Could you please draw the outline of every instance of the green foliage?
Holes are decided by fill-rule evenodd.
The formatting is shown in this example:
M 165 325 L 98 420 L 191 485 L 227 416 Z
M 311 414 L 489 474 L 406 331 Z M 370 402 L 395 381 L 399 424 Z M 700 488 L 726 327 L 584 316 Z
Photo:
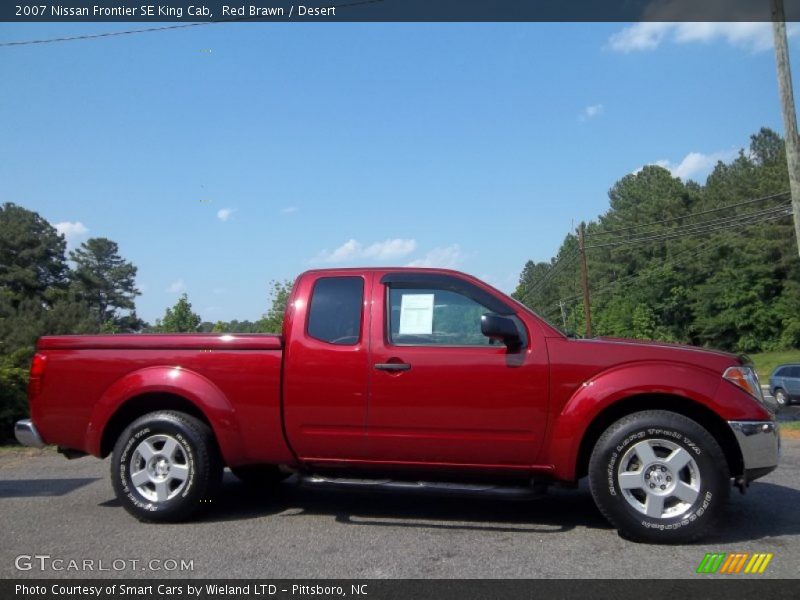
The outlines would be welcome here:
M 201 322 L 201 317 L 192 311 L 192 306 L 184 292 L 172 308 L 167 307 L 164 318 L 156 321 L 155 330 L 162 333 L 174 333 L 197 332 Z
M 784 144 L 779 136 L 766 128 L 752 136 L 749 149 L 728 164 L 718 163 L 704 185 L 681 181 L 659 166 L 648 166 L 619 180 L 609 191 L 610 209 L 587 227 L 587 256 L 595 334 L 682 342 L 741 352 L 755 352 L 800 346 L 800 264 L 790 218 L 754 223 L 749 226 L 695 234 L 682 233 L 672 238 L 624 244 L 609 245 L 636 237 L 664 235 L 678 228 L 741 215 L 778 206 L 785 198 L 694 216 L 698 213 L 789 190 Z M 582 333 L 584 325 L 575 235 L 568 234 L 553 260 L 537 263 L 529 261 L 523 269 L 515 297 L 550 320 L 561 325 L 559 301 L 564 301 L 567 325 Z
M 654 339 L 656 330 L 656 321 L 655 314 L 652 308 L 645 304 L 637 304 L 633 312 L 631 321 L 632 331 L 632 337 L 640 339 Z
M 135 285 L 137 269 L 132 263 L 124 260 L 119 254 L 117 244 L 106 238 L 92 238 L 70 253 L 70 258 L 76 265 L 71 274 L 72 285 L 78 298 L 86 302 L 104 332 L 112 333 L 129 328 L 135 328 L 140 323 L 133 312 L 133 324 L 130 314 L 122 316 L 118 311 L 135 311 L 135 297 L 140 294 Z
M 286 306 L 293 286 L 292 281 L 270 281 L 270 304 L 269 308 L 262 318 L 255 322 L 247 320 L 218 321 L 214 323 L 206 321 L 200 323 L 194 331 L 220 333 L 281 333 Z M 162 328 L 166 319 L 159 321 L 153 331 L 168 331 Z
M 36 213 L 11 203 L 0 206 L 0 288 L 14 304 L 24 299 L 36 298 L 48 301 L 52 292 L 66 287 L 68 270 L 64 254 L 65 250 L 65 239 L 44 219 Z
M 90 240 L 71 257 L 76 261 L 76 272 L 69 271 L 65 255 L 65 239 L 46 220 L 34 212 L 13 204 L 0 205 L 0 444 L 13 439 L 13 423 L 27 414 L 26 386 L 28 369 L 37 338 L 44 335 L 75 334 L 139 330 L 141 322 L 136 316 L 133 301 L 136 291 L 132 284 L 137 268 L 118 257 L 116 243 L 104 239 Z M 117 314 L 116 309 L 124 309 L 128 314 Z
M 270 307 L 267 312 L 257 324 L 257 331 L 265 333 L 281 333 L 283 324 L 284 315 L 289 297 L 292 289 L 292 282 L 287 280 L 283 282 L 273 281 L 270 284 L 271 289 L 270 298 Z
M 5 355 L 0 355 L 0 441 L 10 440 L 14 424 L 17 420 L 27 414 L 26 392 L 27 378 L 27 369 L 19 366 L 20 363 L 25 362 L 25 356 Z

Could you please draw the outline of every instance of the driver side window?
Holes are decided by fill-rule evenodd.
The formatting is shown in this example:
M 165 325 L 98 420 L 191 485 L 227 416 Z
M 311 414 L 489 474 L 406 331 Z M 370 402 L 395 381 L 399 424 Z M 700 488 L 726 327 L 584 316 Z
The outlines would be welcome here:
M 388 334 L 390 343 L 397 345 L 487 346 L 496 343 L 481 333 L 481 316 L 491 312 L 488 308 L 472 299 L 453 291 L 429 288 L 389 288 L 389 313 Z

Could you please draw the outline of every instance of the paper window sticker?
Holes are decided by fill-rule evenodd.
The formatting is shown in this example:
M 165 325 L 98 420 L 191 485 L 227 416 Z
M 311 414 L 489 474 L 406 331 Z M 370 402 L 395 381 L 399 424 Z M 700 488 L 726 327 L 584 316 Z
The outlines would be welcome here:
M 401 301 L 399 332 L 400 335 L 432 335 L 433 329 L 434 294 L 402 294 Z

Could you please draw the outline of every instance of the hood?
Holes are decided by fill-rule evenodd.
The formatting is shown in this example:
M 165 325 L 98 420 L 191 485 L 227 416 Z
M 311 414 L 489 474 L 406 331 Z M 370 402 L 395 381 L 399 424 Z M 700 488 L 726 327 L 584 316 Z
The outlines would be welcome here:
M 625 338 L 609 336 L 600 336 L 594 339 L 606 342 L 640 345 L 655 347 L 660 347 L 719 356 L 734 361 L 738 364 L 749 364 L 751 361 L 746 355 L 733 353 L 717 349 L 695 346 L 687 344 L 630 338 Z
M 572 341 L 606 357 L 609 364 L 648 360 L 680 362 L 687 363 L 712 370 L 721 374 L 730 366 L 748 364 L 750 360 L 743 356 L 719 350 L 704 348 L 683 344 L 611 337 L 600 337 Z

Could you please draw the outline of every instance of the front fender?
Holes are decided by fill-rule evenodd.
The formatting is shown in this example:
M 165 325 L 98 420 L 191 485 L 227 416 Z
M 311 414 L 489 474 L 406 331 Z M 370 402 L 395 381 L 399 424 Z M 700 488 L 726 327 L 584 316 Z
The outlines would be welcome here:
M 747 412 L 746 407 L 737 407 L 737 402 L 730 403 L 730 394 L 717 394 L 722 380 L 719 373 L 685 363 L 657 361 L 649 361 L 617 366 L 597 374 L 581 384 L 564 405 L 555 419 L 550 440 L 549 462 L 554 466 L 554 474 L 559 479 L 569 481 L 575 480 L 576 466 L 580 446 L 589 426 L 601 412 L 620 400 L 638 397 L 644 398 L 655 395 L 680 397 L 706 407 L 725 419 L 735 419 L 737 415 Z
M 245 454 L 233 407 L 225 396 L 214 383 L 198 373 L 181 367 L 167 366 L 152 366 L 129 373 L 119 379 L 109 386 L 95 405 L 86 431 L 86 446 L 89 453 L 100 457 L 103 433 L 113 415 L 127 402 L 135 397 L 152 393 L 167 393 L 181 397 L 195 405 L 206 417 L 212 428 L 226 462 L 235 461 Z

